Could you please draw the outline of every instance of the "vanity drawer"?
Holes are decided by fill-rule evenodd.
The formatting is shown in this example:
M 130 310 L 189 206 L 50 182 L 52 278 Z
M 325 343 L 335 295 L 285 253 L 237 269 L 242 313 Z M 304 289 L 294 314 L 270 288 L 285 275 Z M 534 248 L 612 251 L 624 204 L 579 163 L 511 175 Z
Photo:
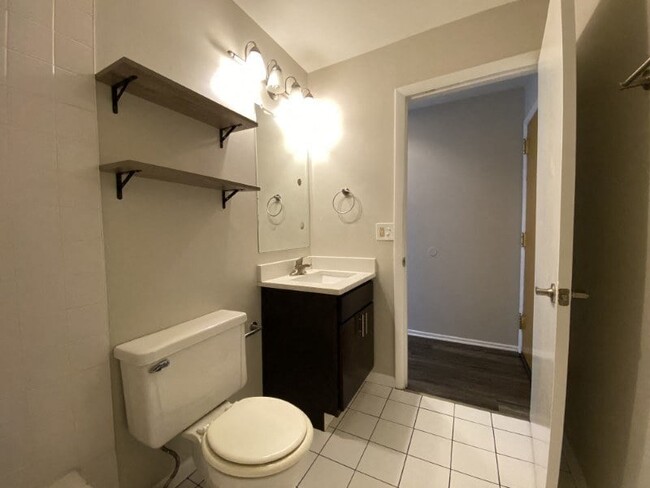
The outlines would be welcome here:
M 369 281 L 340 297 L 338 311 L 338 322 L 343 323 L 366 306 L 373 301 L 373 282 Z

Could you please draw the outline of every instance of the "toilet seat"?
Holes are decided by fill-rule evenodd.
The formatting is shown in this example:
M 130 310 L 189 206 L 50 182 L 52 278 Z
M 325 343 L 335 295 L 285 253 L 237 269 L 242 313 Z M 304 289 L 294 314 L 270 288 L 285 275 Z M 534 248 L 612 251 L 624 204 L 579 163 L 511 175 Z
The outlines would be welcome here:
M 299 461 L 304 453 L 309 449 L 313 436 L 313 431 L 310 421 L 301 410 L 285 401 L 269 397 L 252 397 L 237 402 L 225 412 L 213 421 L 207 429 L 202 441 L 202 449 L 203 457 L 210 466 L 222 473 L 241 478 L 257 478 L 273 475 L 289 468 Z

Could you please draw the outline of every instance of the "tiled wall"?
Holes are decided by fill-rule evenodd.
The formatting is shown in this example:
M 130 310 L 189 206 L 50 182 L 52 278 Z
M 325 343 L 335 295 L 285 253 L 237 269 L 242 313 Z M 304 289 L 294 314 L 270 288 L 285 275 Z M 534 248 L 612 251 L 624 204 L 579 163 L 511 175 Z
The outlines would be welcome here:
M 94 37 L 93 0 L 0 0 L 0 377 L 0 469 L 3 486 L 19 487 L 44 486 L 71 469 L 79 469 L 95 487 L 117 487 L 108 360 L 109 352 L 98 157 L 93 48 Z

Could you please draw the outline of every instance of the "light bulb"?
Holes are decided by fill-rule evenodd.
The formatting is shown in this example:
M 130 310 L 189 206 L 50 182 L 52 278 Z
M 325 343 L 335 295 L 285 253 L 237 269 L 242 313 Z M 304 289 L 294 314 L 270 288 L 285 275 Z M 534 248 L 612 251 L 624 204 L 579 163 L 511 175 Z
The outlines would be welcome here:
M 250 50 L 246 56 L 246 66 L 247 70 L 252 78 L 256 81 L 261 81 L 265 80 L 266 76 L 266 68 L 261 54 L 259 50 L 255 45 Z
M 289 100 L 293 102 L 295 102 L 299 101 L 303 99 L 303 96 L 301 88 L 297 81 L 294 81 L 292 85 L 291 84 L 291 89 L 288 95 Z
M 275 95 L 279 95 L 284 91 L 283 86 L 283 74 L 281 68 L 276 62 L 271 68 L 268 76 L 266 88 L 268 92 Z

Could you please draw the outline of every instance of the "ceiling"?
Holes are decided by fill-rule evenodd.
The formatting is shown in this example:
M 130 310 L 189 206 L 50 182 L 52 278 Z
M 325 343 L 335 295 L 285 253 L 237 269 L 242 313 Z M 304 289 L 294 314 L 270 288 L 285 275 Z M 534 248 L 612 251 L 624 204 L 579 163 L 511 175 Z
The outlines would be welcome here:
M 390 44 L 436 27 L 517 0 L 233 0 L 308 72 L 319 69 Z

